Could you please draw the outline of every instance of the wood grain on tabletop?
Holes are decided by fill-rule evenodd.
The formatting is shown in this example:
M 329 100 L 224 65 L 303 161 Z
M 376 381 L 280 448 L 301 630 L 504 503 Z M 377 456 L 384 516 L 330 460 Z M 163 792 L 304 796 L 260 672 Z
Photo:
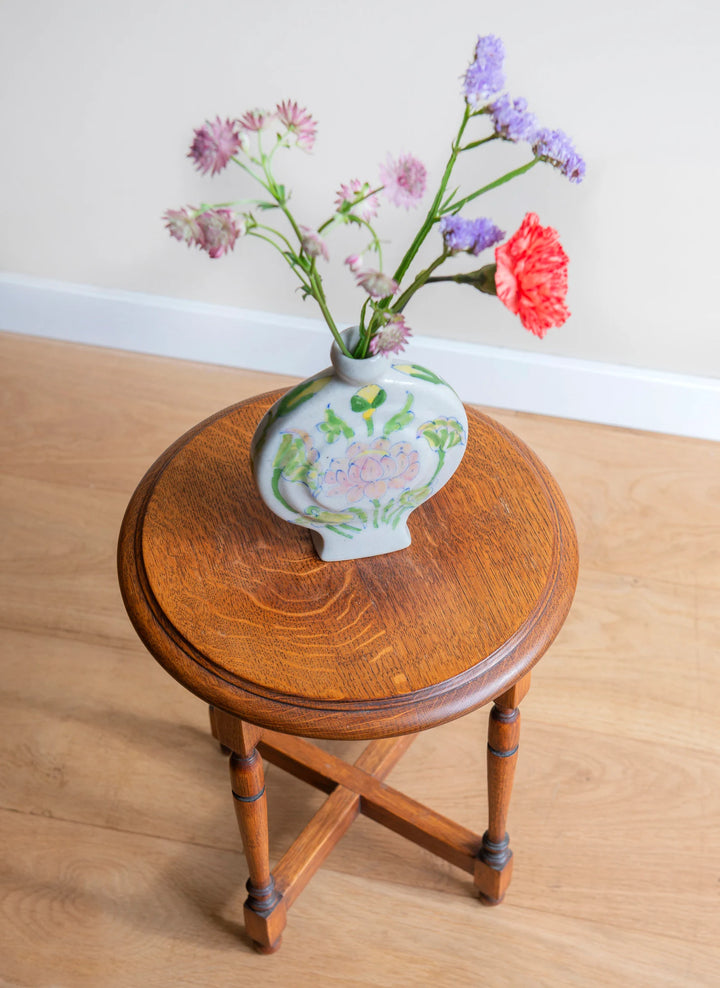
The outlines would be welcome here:
M 330 564 L 317 560 L 307 530 L 278 521 L 257 497 L 246 452 L 256 425 L 273 399 L 272 395 L 233 406 L 184 436 L 156 461 L 134 494 L 125 519 L 119 545 L 120 581 L 128 610 L 141 638 L 165 668 L 206 701 L 262 726 L 319 737 L 380 737 L 412 731 L 456 717 L 505 691 L 540 658 L 561 627 L 572 599 L 577 571 L 576 536 L 562 495 L 544 467 L 512 434 L 471 408 L 468 449 L 453 482 L 413 514 L 413 545 L 401 553 Z

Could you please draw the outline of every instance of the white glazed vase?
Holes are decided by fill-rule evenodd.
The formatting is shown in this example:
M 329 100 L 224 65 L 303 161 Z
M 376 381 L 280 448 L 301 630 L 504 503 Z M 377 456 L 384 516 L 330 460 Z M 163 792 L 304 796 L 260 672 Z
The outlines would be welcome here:
M 412 542 L 407 523 L 408 515 L 443 486 L 459 466 L 467 441 L 467 418 L 462 403 L 451 387 L 433 372 L 395 356 L 374 356 L 361 360 L 347 358 L 334 342 L 331 349 L 331 366 L 293 388 L 271 407 L 257 427 L 250 450 L 255 480 L 264 502 L 280 518 L 310 530 L 316 553 L 324 560 L 349 560 L 383 554 L 406 548 Z M 346 330 L 343 335 L 350 350 L 357 337 L 357 330 Z

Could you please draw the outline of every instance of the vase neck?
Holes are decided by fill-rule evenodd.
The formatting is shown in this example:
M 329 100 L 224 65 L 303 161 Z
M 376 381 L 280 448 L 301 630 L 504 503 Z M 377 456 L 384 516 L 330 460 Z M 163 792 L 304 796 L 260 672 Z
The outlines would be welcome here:
M 387 362 L 383 356 L 370 356 L 363 359 L 356 359 L 348 357 L 341 351 L 337 343 L 333 343 L 330 355 L 332 364 L 338 377 L 348 383 L 361 385 L 371 383 L 381 377 L 385 373 Z M 357 326 L 344 330 L 341 334 L 348 349 L 352 352 L 359 339 L 359 331 Z

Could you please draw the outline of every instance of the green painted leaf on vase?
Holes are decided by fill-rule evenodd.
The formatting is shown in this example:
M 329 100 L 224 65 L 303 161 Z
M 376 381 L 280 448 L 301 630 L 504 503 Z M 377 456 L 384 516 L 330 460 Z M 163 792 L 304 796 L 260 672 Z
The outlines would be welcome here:
M 447 382 L 432 371 L 419 365 L 413 364 L 393 364 L 393 369 L 410 376 L 431 383 L 446 386 Z

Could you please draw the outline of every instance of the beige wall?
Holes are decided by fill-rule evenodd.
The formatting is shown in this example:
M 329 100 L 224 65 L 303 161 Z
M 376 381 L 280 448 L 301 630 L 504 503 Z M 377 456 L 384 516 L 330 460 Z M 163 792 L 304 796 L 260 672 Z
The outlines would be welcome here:
M 558 229 L 571 259 L 570 321 L 539 343 L 495 301 L 454 285 L 427 289 L 407 313 L 408 321 L 423 334 L 694 374 L 720 376 L 717 252 L 719 131 L 714 98 L 720 90 L 720 8 L 714 0 L 579 3 L 575 0 L 478 4 L 476 0 L 451 0 L 437 5 L 371 0 L 356 3 L 225 0 L 65 0 L 5 0 L 0 45 L 2 153 L 0 160 L 0 269 L 47 278 L 215 302 L 280 313 L 317 314 L 294 293 L 289 274 L 258 242 L 243 242 L 230 258 L 213 261 L 168 239 L 159 217 L 167 206 L 240 197 L 247 189 L 238 171 L 208 180 L 197 175 L 185 157 L 192 129 L 210 115 L 231 115 L 290 96 L 308 106 L 321 125 L 315 154 L 285 157 L 298 211 L 310 224 L 325 216 L 338 183 L 355 176 L 372 178 L 386 151 L 411 150 L 426 161 L 432 181 L 438 179 L 461 108 L 459 83 L 478 33 L 498 33 L 507 42 L 508 87 L 513 95 L 525 95 L 542 121 L 571 133 L 589 165 L 586 183 L 575 187 L 549 168 L 539 168 L 484 200 L 478 211 L 511 232 L 530 208 Z M 338 241 L 327 284 L 339 321 L 353 322 L 361 296 L 339 262 L 350 243 Z M 505 144 L 472 159 L 464 175 L 481 183 L 526 159 L 522 150 Z M 391 261 L 421 216 L 386 208 L 381 228 Z

